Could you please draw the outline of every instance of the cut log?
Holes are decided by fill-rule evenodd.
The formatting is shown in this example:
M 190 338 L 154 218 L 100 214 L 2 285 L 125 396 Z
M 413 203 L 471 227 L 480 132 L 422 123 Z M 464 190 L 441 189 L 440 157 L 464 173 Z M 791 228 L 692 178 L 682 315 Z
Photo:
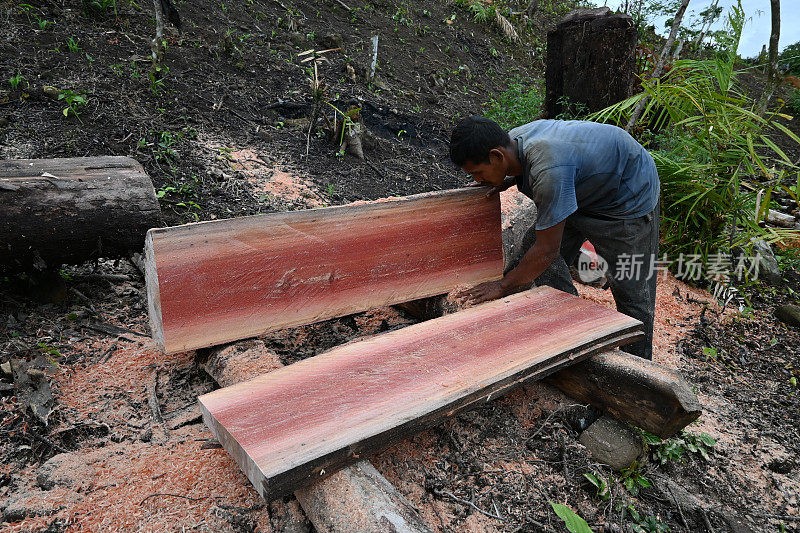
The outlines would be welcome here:
M 427 526 L 411 503 L 367 461 L 362 460 L 299 490 L 295 494 L 303 509 L 316 530 L 321 533 L 382 533 L 386 531 L 395 531 L 399 533 L 432 533 L 431 529 Z M 230 386 L 283 366 L 277 355 L 271 352 L 260 339 L 254 339 L 210 350 L 208 354 L 198 350 L 199 365 L 222 386 Z M 286 520 L 294 519 L 287 515 Z
M 796 221 L 795 217 L 792 215 L 783 213 L 775 210 L 769 209 L 766 218 L 766 223 L 781 227 L 791 228 L 795 227 Z
M 594 406 L 625 422 L 632 424 L 665 439 L 671 437 L 701 415 L 701 407 L 696 396 L 679 372 L 636 356 L 616 350 L 600 354 L 584 362 L 565 368 L 545 379 L 547 383 L 556 387 L 569 396 Z
M 474 284 L 502 277 L 503 262 L 498 198 L 487 199 L 483 190 L 463 189 L 339 207 L 262 215 L 153 230 L 147 235 L 146 254 L 147 291 L 153 337 L 164 352 L 173 353 L 242 339 L 286 327 L 296 326 L 450 291 L 457 284 Z
M 328 477 L 295 491 L 295 495 L 309 519 L 319 533 L 432 533 L 433 531 L 422 519 L 415 508 L 377 470 L 370 462 L 362 460 L 338 471 Z
M 567 15 L 547 36 L 547 51 L 545 113 L 545 118 L 556 118 L 560 113 L 583 114 L 594 112 L 623 100 L 632 95 L 636 78 L 635 50 L 638 37 L 637 29 L 630 16 L 623 14 L 612 14 L 607 7 L 592 9 L 577 9 Z
M 73 264 L 100 257 L 121 257 L 142 250 L 146 233 L 150 228 L 164 225 L 152 182 L 139 163 L 127 157 L 89 157 L 83 158 L 16 160 L 0 161 L 0 269 L 15 270 L 55 268 L 65 263 Z
M 545 286 L 369 339 L 339 347 L 240 384 L 203 395 L 199 399 L 205 422 L 265 499 L 269 501 L 331 473 L 402 438 L 437 423 L 474 404 L 502 394 L 528 380 L 539 379 L 563 367 L 607 349 L 641 339 L 641 322 L 614 311 Z

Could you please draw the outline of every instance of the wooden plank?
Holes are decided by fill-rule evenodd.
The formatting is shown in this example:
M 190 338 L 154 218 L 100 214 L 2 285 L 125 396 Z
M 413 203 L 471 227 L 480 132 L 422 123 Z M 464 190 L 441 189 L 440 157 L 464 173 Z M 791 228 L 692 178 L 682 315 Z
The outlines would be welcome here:
M 547 287 L 540 287 L 440 318 L 339 347 L 240 384 L 199 397 L 204 420 L 266 500 L 270 500 L 361 458 L 408 434 L 428 427 L 479 401 L 487 401 L 528 380 L 537 379 L 604 349 L 641 339 L 641 322 L 596 304 Z
M 147 230 L 163 224 L 160 208 L 151 180 L 139 163 L 128 157 L 105 156 L 80 158 L 9 160 L 0 161 L 0 251 L 0 269 L 19 270 L 56 268 L 63 263 L 73 264 L 99 257 L 118 257 L 142 250 Z
M 431 529 L 408 500 L 366 460 L 361 460 L 338 471 L 334 475 L 322 477 L 294 493 L 307 517 L 318 533 L 371 532 L 395 531 L 399 533 L 432 533 Z M 226 346 L 197 351 L 197 363 L 222 386 L 229 386 L 282 367 L 279 357 L 267 348 L 261 339 L 250 339 Z
M 632 424 L 665 439 L 671 437 L 701 415 L 701 406 L 691 388 L 679 372 L 642 358 L 616 350 L 600 354 L 584 362 L 570 366 L 546 378 L 546 382 L 557 387 L 566 394 L 582 402 L 589 403 L 621 420 Z
M 166 354 L 203 347 L 258 335 L 270 331 L 350 314 L 371 308 L 444 293 L 461 284 L 468 285 L 501 278 L 503 266 L 499 198 L 487 199 L 483 190 L 461 189 L 368 203 L 312 210 L 270 214 L 149 231 L 146 246 L 147 289 L 153 337 Z

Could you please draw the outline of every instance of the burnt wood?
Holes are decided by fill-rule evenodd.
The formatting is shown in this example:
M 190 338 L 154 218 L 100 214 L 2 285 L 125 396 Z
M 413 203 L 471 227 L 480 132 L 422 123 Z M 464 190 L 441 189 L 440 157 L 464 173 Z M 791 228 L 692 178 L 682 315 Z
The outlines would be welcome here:
M 270 331 L 342 316 L 378 307 L 448 292 L 458 285 L 470 285 L 501 278 L 503 266 L 499 197 L 488 199 L 483 190 L 468 188 L 330 208 L 260 215 L 149 231 L 146 246 L 146 273 L 149 308 L 153 337 L 164 352 L 171 353 L 205 347 L 250 337 Z
M 575 105 L 582 104 L 587 112 L 594 112 L 632 96 L 636 80 L 635 52 L 638 36 L 636 28 L 630 16 L 623 14 L 612 14 L 608 8 L 576 10 L 565 17 L 547 36 L 547 46 L 545 118 L 554 118 L 564 112 L 573 112 L 577 109 L 566 109 L 564 104 Z
M 679 372 L 651 361 L 617 350 L 600 354 L 586 361 L 570 366 L 546 378 L 545 382 L 556 387 L 569 396 L 594 406 L 625 422 L 630 423 L 664 439 L 670 438 L 701 415 L 701 407 L 696 396 Z
M 474 404 L 492 399 L 527 381 L 537 379 L 606 349 L 641 339 L 641 322 L 614 311 L 548 287 L 540 287 L 466 310 L 344 346 L 285 367 L 246 382 L 201 396 L 199 400 L 205 422 L 265 499 L 269 501 L 327 475 L 398 440 L 437 423 Z
M 0 160 L 0 269 L 16 271 L 53 269 L 63 264 L 73 264 L 100 257 L 120 257 L 143 249 L 146 232 L 151 228 L 163 225 L 161 212 L 151 180 L 137 161 L 126 157 L 105 156 L 84 158 Z

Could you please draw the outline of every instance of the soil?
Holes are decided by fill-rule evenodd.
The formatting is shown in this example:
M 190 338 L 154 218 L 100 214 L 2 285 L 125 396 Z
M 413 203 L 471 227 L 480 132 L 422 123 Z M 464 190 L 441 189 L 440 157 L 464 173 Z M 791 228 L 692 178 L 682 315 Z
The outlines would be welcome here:
M 265 0 L 221 4 L 204 0 L 179 3 L 183 34 L 168 26 L 164 77 L 149 80 L 152 17 L 149 3 L 117 2 L 117 12 L 52 0 L 29 4 L 5 0 L 0 5 L 5 37 L 0 46 L 0 159 L 127 155 L 141 162 L 154 181 L 168 225 L 281 210 L 302 209 L 455 187 L 467 181 L 447 158 L 447 140 L 454 118 L 480 112 L 517 77 L 542 79 L 544 34 L 571 6 L 549 2 L 518 45 L 510 44 L 495 27 L 472 20 L 469 11 L 449 2 L 393 1 L 307 3 Z M 668 277 L 659 284 L 654 360 L 681 371 L 696 390 L 704 413 L 686 432 L 716 438 L 706 457 L 690 451 L 662 465 L 655 445 L 638 469 L 653 484 L 633 494 L 616 474 L 610 499 L 601 499 L 584 474 L 609 478 L 610 470 L 594 462 L 579 442 L 577 420 L 587 409 L 543 384 L 533 384 L 393 446 L 374 457 L 372 462 L 416 507 L 435 531 L 564 531 L 548 502 L 565 503 L 585 518 L 595 531 L 629 531 L 637 522 L 656 532 L 661 522 L 675 531 L 723 531 L 740 521 L 743 531 L 800 531 L 800 449 L 798 392 L 800 332 L 773 317 L 776 306 L 798 300 L 800 274 L 788 267 L 781 284 L 756 283 L 745 292 L 752 310 L 721 309 L 710 294 Z M 293 497 L 265 504 L 226 452 L 216 447 L 197 410 L 195 397 L 218 387 L 189 353 L 163 358 L 149 339 L 144 281 L 138 269 L 126 259 L 89 262 L 42 275 L 8 276 L 0 280 L 0 364 L 12 359 L 44 367 L 53 398 L 46 424 L 32 414 L 4 371 L 0 380 L 0 505 L 3 530 L 140 530 L 285 531 L 290 517 L 309 530 Z M 263 336 L 263 344 L 287 364 L 359 337 L 410 324 L 413 319 L 393 309 L 383 309 Z M 332 123 L 339 111 L 358 106 L 366 129 L 364 161 L 345 153 L 323 128 L 307 134 L 315 102 L 301 51 L 340 48 L 318 66 L 325 96 L 317 102 Z M 366 81 L 372 33 L 380 34 L 377 79 Z M 610 292 L 581 286 L 581 296 L 612 306 Z M 83 95 L 87 102 L 69 111 L 48 86 L 67 96 Z M 6 82 L 18 73 L 24 78 L 15 88 Z M 642 514 L 634 521 L 626 506 Z

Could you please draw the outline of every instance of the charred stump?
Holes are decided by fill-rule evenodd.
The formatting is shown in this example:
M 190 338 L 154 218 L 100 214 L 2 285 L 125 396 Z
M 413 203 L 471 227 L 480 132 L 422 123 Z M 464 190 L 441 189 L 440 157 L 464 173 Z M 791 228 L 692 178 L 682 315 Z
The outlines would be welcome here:
M 577 9 L 568 14 L 547 37 L 546 93 L 545 104 L 545 118 L 554 118 L 565 111 L 564 98 L 572 105 L 583 105 L 588 112 L 594 112 L 632 96 L 635 83 L 635 51 L 637 40 L 637 31 L 630 16 L 623 14 L 612 14 L 608 7 L 593 9 Z
M 89 157 L 82 158 L 14 160 L 0 161 L 0 271 L 42 270 L 56 268 L 62 264 L 74 264 L 100 257 L 119 257 L 143 249 L 147 229 L 164 225 L 152 182 L 139 163 L 127 157 Z

